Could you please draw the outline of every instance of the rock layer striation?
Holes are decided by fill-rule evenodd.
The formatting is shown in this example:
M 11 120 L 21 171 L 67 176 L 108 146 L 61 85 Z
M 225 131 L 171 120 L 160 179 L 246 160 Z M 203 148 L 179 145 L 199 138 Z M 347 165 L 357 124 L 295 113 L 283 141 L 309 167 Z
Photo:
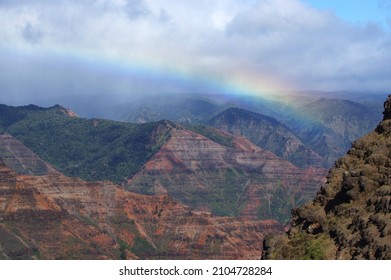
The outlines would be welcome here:
M 53 171 L 41 176 L 19 175 L 8 167 L 0 160 L 0 259 L 256 259 L 260 257 L 262 249 L 261 243 L 265 234 L 280 231 L 282 226 L 274 221 L 250 221 L 242 219 L 215 217 L 208 213 L 194 212 L 188 207 L 176 202 L 166 195 L 147 196 L 131 193 L 110 182 L 86 182 L 80 179 L 66 177 L 60 173 Z
M 243 137 L 225 133 L 212 128 L 213 136 L 208 137 L 185 128 L 171 123 L 167 123 L 170 138 L 148 162 L 142 167 L 140 171 L 127 182 L 126 188 L 131 191 L 146 194 L 167 194 L 198 211 L 212 211 L 215 215 L 228 216 L 239 216 L 254 219 L 276 219 L 283 221 L 288 217 L 290 209 L 294 206 L 304 202 L 315 190 L 319 188 L 326 174 L 325 169 L 315 167 L 302 169 L 268 151 L 261 149 Z M 218 135 L 223 139 L 228 139 L 229 143 L 220 142 L 211 138 L 218 139 Z

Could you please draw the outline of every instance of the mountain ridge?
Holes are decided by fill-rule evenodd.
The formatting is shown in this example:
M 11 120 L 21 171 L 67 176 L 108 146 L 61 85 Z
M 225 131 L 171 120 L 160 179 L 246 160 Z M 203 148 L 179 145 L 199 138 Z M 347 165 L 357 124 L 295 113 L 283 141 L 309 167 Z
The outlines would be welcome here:
M 371 131 L 381 119 L 381 110 L 374 106 L 370 105 L 365 105 L 354 101 L 334 98 L 323 98 L 302 106 L 297 109 L 297 115 L 288 120 L 287 124 L 303 141 L 307 146 L 316 152 L 327 160 L 330 167 L 333 165 L 334 161 L 346 153 L 353 141 L 363 136 Z
M 47 110 L 35 111 L 24 110 L 25 118 L 6 127 L 5 130 L 66 175 L 91 180 L 111 180 L 131 191 L 146 194 L 160 193 L 165 190 L 176 199 L 197 209 L 210 211 L 219 216 L 241 216 L 253 219 L 276 219 L 283 221 L 287 219 L 291 207 L 301 204 L 309 198 L 308 194 L 319 187 L 325 174 L 325 169 L 313 168 L 301 169 L 265 150 L 261 149 L 242 137 L 223 132 L 206 126 L 196 126 L 188 127 L 165 121 L 143 124 L 132 124 L 96 119 L 88 120 L 71 115 L 61 107 L 53 107 Z M 212 194 L 206 200 L 202 197 L 207 193 Z
M 274 118 L 239 108 L 230 108 L 210 119 L 208 125 L 233 134 L 244 136 L 259 147 L 271 151 L 280 157 L 291 162 L 297 166 L 304 168 L 310 166 L 325 167 L 326 163 L 324 159 L 313 151 L 304 145 L 302 141 L 296 137 L 292 131 L 286 126 Z
M 170 99 L 159 96 L 149 96 L 122 107 L 118 111 L 129 112 L 134 117 L 121 119 L 136 122 L 156 121 L 162 119 L 167 119 L 179 123 L 192 125 L 197 124 L 205 125 L 210 119 L 231 107 L 239 108 L 272 117 L 289 128 L 293 134 L 303 142 L 304 146 L 318 154 L 326 160 L 327 168 L 331 167 L 336 159 L 343 155 L 349 148 L 352 142 L 370 131 L 380 121 L 381 105 L 382 101 L 378 95 L 362 94 L 358 95 L 342 93 L 339 99 L 337 93 L 322 93 L 308 92 L 304 95 L 292 92 L 293 95 L 269 96 L 262 97 L 248 96 L 243 97 L 204 95 L 200 97 L 196 94 L 190 95 L 176 95 Z M 200 103 L 208 104 L 204 110 Z M 327 118 L 319 118 L 323 115 Z M 360 123 L 362 119 L 366 121 Z
M 167 193 L 180 201 L 197 209 L 211 211 L 215 214 L 226 216 L 242 216 L 253 219 L 284 219 L 290 213 L 289 205 L 300 203 L 307 199 L 307 195 L 319 187 L 323 181 L 325 174 L 325 169 L 313 167 L 302 169 L 285 160 L 281 159 L 269 151 L 263 150 L 243 137 L 230 134 L 215 129 L 213 133 L 230 136 L 230 143 L 218 143 L 203 135 L 178 125 L 170 131 L 171 137 L 151 159 L 142 167 L 138 173 L 127 182 L 125 188 L 134 192 L 148 194 Z M 271 212 L 271 208 L 276 208 L 276 213 Z
M 0 107 L 0 130 L 13 136 L 40 156 L 44 161 L 49 162 L 57 169 L 69 176 L 76 176 L 88 180 L 95 180 L 108 179 L 120 184 L 125 177 L 133 175 L 140 167 L 159 147 L 161 139 L 153 133 L 164 121 L 139 125 L 99 119 L 84 119 L 75 116 L 69 109 L 57 105 L 52 107 L 31 110 L 31 107 Z M 6 121 L 13 117 L 12 121 Z

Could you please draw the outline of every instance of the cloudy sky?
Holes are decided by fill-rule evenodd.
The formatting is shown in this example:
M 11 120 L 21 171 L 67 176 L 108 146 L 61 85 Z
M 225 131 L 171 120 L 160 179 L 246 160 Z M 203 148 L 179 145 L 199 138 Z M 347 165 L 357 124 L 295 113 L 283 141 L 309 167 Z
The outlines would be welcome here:
M 290 90 L 354 91 L 361 92 L 388 92 L 391 88 L 391 0 L 204 0 L 35 0 L 0 0 L 0 102 L 13 104 L 31 102 L 40 98 L 53 98 L 66 95 L 70 96 L 99 94 L 129 96 L 150 93 L 190 92 L 256 94 L 273 91 Z

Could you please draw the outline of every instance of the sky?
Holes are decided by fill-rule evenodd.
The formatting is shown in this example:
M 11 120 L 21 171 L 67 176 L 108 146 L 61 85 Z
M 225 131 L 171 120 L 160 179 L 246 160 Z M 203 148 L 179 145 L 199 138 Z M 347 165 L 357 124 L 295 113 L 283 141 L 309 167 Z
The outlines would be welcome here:
M 128 97 L 159 93 L 163 94 L 188 92 L 262 95 L 266 93 L 305 90 L 370 92 L 388 92 L 391 87 L 391 0 L 323 0 L 179 0 L 35 0 L 0 0 L 0 102 L 10 104 L 29 103 L 45 99 L 50 100 L 65 96 L 100 95 Z
M 354 23 L 358 23 L 373 22 L 382 24 L 387 28 L 387 20 L 390 15 L 391 1 L 387 0 L 380 1 L 376 0 L 307 0 L 304 2 L 319 9 L 328 10 L 336 14 L 336 15 L 344 20 L 349 21 Z

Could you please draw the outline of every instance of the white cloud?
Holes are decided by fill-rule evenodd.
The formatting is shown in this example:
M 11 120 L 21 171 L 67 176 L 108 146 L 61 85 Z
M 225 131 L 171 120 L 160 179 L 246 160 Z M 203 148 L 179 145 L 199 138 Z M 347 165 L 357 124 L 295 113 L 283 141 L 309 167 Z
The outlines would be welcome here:
M 271 79 L 273 84 L 300 89 L 339 90 L 386 90 L 389 86 L 390 67 L 386 64 L 391 58 L 389 47 L 391 39 L 390 32 L 374 24 L 352 24 L 344 21 L 331 12 L 318 10 L 297 0 L 246 0 L 185 1 L 163 0 L 114 0 L 56 1 L 42 0 L 38 1 L 0 1 L 0 58 L 6 55 L 5 49 L 29 49 L 32 58 L 35 52 L 42 54 L 47 50 L 63 50 L 94 55 L 99 57 L 110 56 L 126 59 L 131 62 L 150 64 L 156 67 L 186 73 L 191 77 L 202 77 L 229 82 L 235 80 L 256 86 L 259 81 L 259 89 Z M 35 59 L 31 64 L 36 72 L 47 71 L 45 63 Z M 207 87 L 189 81 L 188 85 L 182 83 L 179 89 L 192 91 L 192 87 L 203 89 Z M 167 76 L 162 75 L 161 84 L 155 81 L 155 90 L 167 91 L 162 79 Z M 58 67 L 56 79 L 60 79 L 64 67 Z M 8 88 L 12 87 L 12 81 L 17 82 L 17 76 L 7 83 Z M 55 60 L 59 58 L 48 54 L 47 60 Z M 142 91 L 142 81 L 138 80 L 138 89 Z M 4 63 L 0 71 L 6 71 Z M 83 76 L 83 72 L 79 70 L 78 75 Z M 149 84 L 144 87 L 153 90 Z M 58 63 L 67 63 L 64 59 Z M 25 63 L 30 63 L 27 56 Z

